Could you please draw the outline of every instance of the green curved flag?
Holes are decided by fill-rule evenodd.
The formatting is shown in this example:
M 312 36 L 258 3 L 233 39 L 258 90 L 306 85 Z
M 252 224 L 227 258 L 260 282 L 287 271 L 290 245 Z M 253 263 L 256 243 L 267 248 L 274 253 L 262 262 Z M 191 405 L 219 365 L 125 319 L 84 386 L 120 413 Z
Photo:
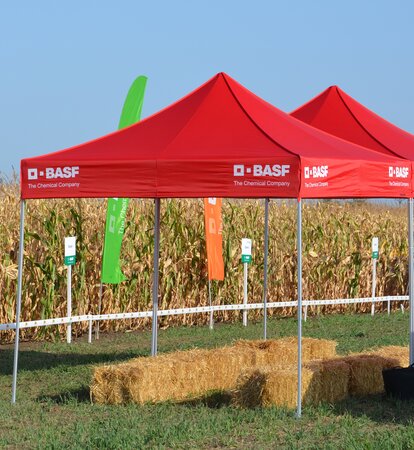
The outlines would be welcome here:
M 147 77 L 143 76 L 140 76 L 135 79 L 128 92 L 122 111 L 118 127 L 118 129 L 121 129 L 131 125 L 139 121 L 141 115 L 143 104 L 146 85 L 147 81 Z
M 126 279 L 120 267 L 120 256 L 121 248 L 125 227 L 125 219 L 129 201 L 129 198 L 110 198 L 108 201 L 105 232 L 101 277 L 101 283 L 111 283 L 116 284 Z M 133 83 L 128 92 L 122 111 L 119 123 L 118 129 L 122 129 L 139 121 L 141 115 L 146 85 L 147 77 L 139 75 Z

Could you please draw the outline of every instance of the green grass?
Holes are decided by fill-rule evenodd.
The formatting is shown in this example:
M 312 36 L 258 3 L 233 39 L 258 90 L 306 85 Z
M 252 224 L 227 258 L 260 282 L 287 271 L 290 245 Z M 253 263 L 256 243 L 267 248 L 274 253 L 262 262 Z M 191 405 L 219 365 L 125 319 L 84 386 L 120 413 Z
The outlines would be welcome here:
M 250 448 L 405 449 L 414 448 L 414 403 L 398 401 L 379 396 L 347 400 L 339 404 L 304 408 L 302 419 L 297 420 L 292 411 L 277 408 L 241 410 L 230 407 L 226 396 L 214 395 L 202 401 L 178 405 L 169 403 L 158 405 L 99 406 L 90 404 L 88 388 L 93 366 L 106 362 L 118 362 L 140 355 L 148 355 L 150 348 L 150 332 L 101 335 L 101 340 L 88 344 L 83 337 L 69 345 L 61 343 L 22 343 L 21 347 L 17 402 L 13 407 L 10 403 L 13 350 L 11 346 L 0 346 L 0 448 L 77 448 L 81 449 L 96 448 Z M 338 341 L 338 352 L 360 351 L 380 345 L 408 345 L 408 315 L 394 312 L 389 316 L 380 313 L 374 317 L 367 315 L 336 315 L 312 317 L 304 324 L 304 336 L 334 339 Z M 228 344 L 239 338 L 261 338 L 263 325 L 259 323 L 244 328 L 240 325 L 218 325 L 212 333 L 207 327 L 173 328 L 159 331 L 159 351 L 164 352 L 195 347 L 213 347 Z M 297 323 L 292 319 L 271 319 L 269 323 L 269 337 L 295 335 Z

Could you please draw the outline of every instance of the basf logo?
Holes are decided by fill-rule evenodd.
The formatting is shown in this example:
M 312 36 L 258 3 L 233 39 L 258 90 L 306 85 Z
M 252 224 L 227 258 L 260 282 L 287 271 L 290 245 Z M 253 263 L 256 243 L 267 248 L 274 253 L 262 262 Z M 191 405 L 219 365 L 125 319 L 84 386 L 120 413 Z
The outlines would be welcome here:
M 329 185 L 328 181 L 318 181 L 328 177 L 329 167 L 328 165 L 322 165 L 320 166 L 305 166 L 303 174 L 305 180 L 304 185 L 307 188 L 315 188 L 326 187 Z
M 408 178 L 409 174 L 409 168 L 407 167 L 399 167 L 389 166 L 388 174 L 390 178 Z
M 389 185 L 394 187 L 398 186 L 399 187 L 408 187 L 409 185 L 408 179 L 410 174 L 410 170 L 409 167 L 388 166 L 388 177 L 393 179 L 391 180 L 387 180 L 389 181 Z
M 28 180 L 36 180 L 40 178 L 53 179 L 62 179 L 75 178 L 79 173 L 79 166 L 64 166 L 66 167 L 46 168 L 43 170 L 39 170 L 36 168 L 28 168 Z
M 28 188 L 31 189 L 70 188 L 79 188 L 80 183 L 75 181 L 80 172 L 79 166 L 66 166 L 62 167 L 50 167 L 42 169 L 34 168 L 30 168 L 27 170 Z M 61 181 L 59 180 L 74 180 L 69 182 Z
M 311 178 L 315 179 L 322 178 L 326 178 L 328 175 L 328 171 L 329 167 L 326 165 L 322 165 L 324 166 L 305 166 L 304 169 L 304 178 L 308 179 Z
M 267 176 L 278 177 L 283 177 L 290 173 L 290 165 L 277 165 L 279 164 L 271 165 L 261 165 L 257 164 L 252 166 L 238 165 L 234 165 L 233 168 L 234 176 L 241 177 L 245 176 L 245 174 L 249 174 L 255 177 L 263 177 Z
M 274 180 L 274 178 L 282 178 L 290 174 L 290 170 L 291 166 L 288 164 L 282 165 L 284 164 L 259 164 L 249 165 L 237 164 L 233 166 L 233 173 L 234 177 L 245 177 L 250 179 L 240 180 L 234 180 L 234 185 L 238 187 L 243 186 L 272 186 L 279 187 L 283 186 L 286 187 L 290 185 L 289 181 Z M 268 178 L 266 180 L 262 180 L 259 178 Z M 251 178 L 258 178 L 258 180 L 251 179 Z

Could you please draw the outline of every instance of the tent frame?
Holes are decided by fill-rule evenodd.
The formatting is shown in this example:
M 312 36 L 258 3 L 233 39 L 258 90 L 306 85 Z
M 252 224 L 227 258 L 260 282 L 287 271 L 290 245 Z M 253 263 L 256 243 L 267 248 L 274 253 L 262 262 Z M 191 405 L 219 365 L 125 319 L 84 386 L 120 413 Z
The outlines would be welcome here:
M 263 290 L 263 303 L 264 307 L 263 316 L 263 331 L 264 335 L 263 337 L 265 341 L 267 338 L 267 288 L 268 266 L 268 252 L 269 230 L 269 202 L 270 202 L 269 198 L 265 198 L 265 216 L 264 245 L 264 267 Z
M 410 312 L 410 321 L 409 330 L 410 334 L 409 343 L 409 363 L 411 366 L 414 362 L 414 302 L 413 304 L 414 292 L 413 259 L 414 255 L 413 240 L 413 198 L 408 199 L 408 232 L 409 254 L 408 287 L 409 302 Z
M 152 333 L 151 356 L 157 356 L 158 338 L 158 305 L 159 283 L 159 255 L 160 233 L 160 198 L 156 198 L 154 203 L 155 203 L 154 237 L 154 261 L 153 284 L 152 296 L 153 304 L 152 329 Z
M 12 393 L 12 403 L 14 404 L 16 401 L 17 379 L 18 361 L 20 330 L 21 300 L 22 294 L 22 280 L 23 264 L 24 242 L 24 235 L 25 213 L 25 200 L 21 200 L 20 207 L 20 237 L 18 259 L 18 282 L 16 304 L 16 321 L 14 355 L 13 370 Z
M 302 413 L 302 199 L 299 198 L 297 205 L 297 261 L 298 305 L 297 311 L 298 329 L 298 383 L 297 391 L 298 393 L 296 417 L 300 418 Z
M 300 379 L 302 283 L 301 263 L 302 225 L 301 198 L 318 198 L 333 197 L 332 193 L 346 197 L 363 194 L 367 197 L 390 196 L 413 196 L 409 186 L 390 189 L 390 185 L 386 179 L 386 167 L 404 162 L 400 157 L 382 154 L 324 133 L 309 125 L 301 123 L 265 102 L 224 73 L 219 73 L 194 91 L 147 120 L 101 138 L 51 154 L 32 158 L 26 158 L 21 161 L 21 187 L 22 199 L 20 219 L 19 269 L 16 305 L 16 334 L 13 376 L 13 403 L 15 399 L 17 373 L 22 285 L 24 235 L 24 198 L 64 198 L 81 197 L 84 192 L 91 196 L 102 197 L 119 196 L 155 198 L 153 299 L 152 354 L 156 355 L 159 278 L 160 216 L 160 197 L 203 197 L 209 194 L 208 189 L 214 190 L 214 195 L 229 197 L 250 197 L 259 198 L 282 195 L 291 198 L 298 198 L 298 299 L 298 331 L 299 375 Z M 70 161 L 76 162 L 71 175 L 75 179 L 82 167 L 82 180 L 89 180 L 84 187 L 77 183 L 75 192 L 66 182 L 54 187 L 41 182 L 41 189 L 32 189 L 30 180 L 38 179 L 38 174 L 46 179 L 44 172 L 48 164 L 65 167 Z M 274 190 L 274 184 L 253 186 L 235 182 L 234 176 L 244 176 L 244 165 L 250 181 L 255 175 L 250 166 L 259 163 L 263 165 L 289 168 L 288 172 L 273 175 L 286 177 L 283 191 Z M 332 183 L 319 185 L 317 191 L 310 191 L 302 180 L 301 172 L 307 165 L 329 163 L 334 171 L 340 168 L 340 174 L 332 176 Z M 266 233 L 264 304 L 264 332 L 266 337 L 267 325 L 268 203 L 268 198 L 265 203 Z M 410 233 L 410 267 L 409 296 L 413 296 L 412 273 L 412 233 Z M 207 137 L 199 133 L 200 127 L 209 127 L 214 119 L 216 132 Z M 124 149 L 122 158 L 117 157 L 116 171 L 114 169 L 113 150 L 120 146 Z M 351 171 L 359 185 L 356 192 L 353 183 L 344 183 L 342 177 L 349 177 Z M 194 139 L 203 140 L 196 158 L 193 157 Z M 206 189 L 205 178 L 213 173 L 216 181 Z M 158 139 L 159 130 L 167 123 L 168 129 L 164 139 Z M 371 169 L 363 174 L 361 160 Z M 371 184 L 376 175 L 380 175 L 381 183 Z M 236 132 L 246 126 L 246 134 L 242 133 L 236 138 Z M 410 230 L 412 230 L 412 203 L 410 203 Z M 286 132 L 279 136 L 278 129 L 283 126 Z M 223 155 L 223 149 L 227 145 L 229 152 Z M 230 114 L 228 123 L 221 121 Z M 344 172 L 343 164 L 350 164 Z M 250 143 L 245 147 L 246 136 Z M 203 176 L 198 175 L 202 166 Z M 263 169 L 261 176 L 268 176 Z M 197 121 L 191 121 L 197 113 Z M 410 331 L 410 343 L 414 337 Z M 215 145 L 220 140 L 223 145 Z M 217 117 L 218 109 L 222 115 Z M 414 322 L 414 315 L 410 327 Z
M 297 261 L 298 295 L 297 315 L 298 319 L 298 384 L 297 388 L 298 394 L 296 416 L 300 419 L 302 412 L 302 306 L 302 199 L 298 197 L 297 210 Z M 25 200 L 21 198 L 20 207 L 20 237 L 18 259 L 18 270 L 16 304 L 16 319 L 12 389 L 12 404 L 16 403 L 17 380 L 20 331 L 21 302 L 22 298 L 22 282 L 24 247 L 25 208 L 26 204 Z M 155 198 L 154 239 L 154 260 L 153 289 L 152 293 L 153 299 L 152 334 L 151 355 L 155 357 L 157 353 L 158 333 L 158 304 L 159 282 L 159 259 L 160 237 L 160 198 Z M 409 346 L 410 364 L 414 363 L 414 312 L 413 297 L 414 289 L 413 266 L 414 245 L 413 240 L 413 201 L 411 197 L 408 201 L 408 230 L 409 252 L 409 279 L 408 288 L 410 312 L 410 342 Z M 267 339 L 267 279 L 268 257 L 268 232 L 269 198 L 265 198 L 265 242 L 263 296 L 264 304 L 264 339 Z

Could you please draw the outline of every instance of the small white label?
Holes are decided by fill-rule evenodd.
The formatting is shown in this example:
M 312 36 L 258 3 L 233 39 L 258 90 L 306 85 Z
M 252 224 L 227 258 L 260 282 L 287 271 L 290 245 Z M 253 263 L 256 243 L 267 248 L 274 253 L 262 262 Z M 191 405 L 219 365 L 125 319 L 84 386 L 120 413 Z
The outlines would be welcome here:
M 252 252 L 252 239 L 242 238 L 242 255 L 251 256 Z
M 379 242 L 379 241 L 378 237 L 373 237 L 372 240 L 372 252 L 378 252 Z
M 76 237 L 74 236 L 70 237 L 65 237 L 65 255 L 63 256 L 68 257 L 75 256 L 76 254 Z

